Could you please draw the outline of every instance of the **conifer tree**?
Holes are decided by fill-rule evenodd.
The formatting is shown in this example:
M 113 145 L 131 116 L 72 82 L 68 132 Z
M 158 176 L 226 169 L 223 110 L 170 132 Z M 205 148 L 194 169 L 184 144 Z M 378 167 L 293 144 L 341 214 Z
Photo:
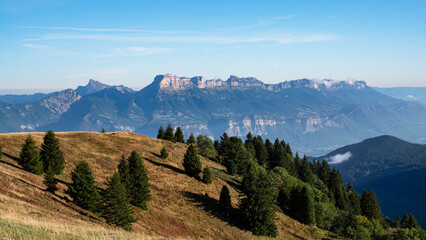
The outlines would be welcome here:
M 124 185 L 129 196 L 129 199 L 131 199 L 131 194 L 132 184 L 129 169 L 129 164 L 124 154 L 123 154 L 119 163 L 118 168 L 118 173 L 120 176 L 121 183 Z
M 302 223 L 309 225 L 315 224 L 315 211 L 314 202 L 308 189 L 305 185 L 301 189 L 295 188 L 291 193 L 291 215 L 296 219 Z
M 329 180 L 327 184 L 329 190 L 332 195 L 335 202 L 335 204 L 338 208 L 342 210 L 346 210 L 347 208 L 345 191 L 342 178 L 339 171 L 334 168 L 329 177 Z
M 85 209 L 95 213 L 101 211 L 101 198 L 96 186 L 94 178 L 91 170 L 88 163 L 86 161 L 82 161 L 81 163 L 77 165 L 73 172 L 71 174 L 72 183 L 69 186 L 67 193 L 72 197 L 75 204 Z
M 348 211 L 354 215 L 360 215 L 362 214 L 361 207 L 361 198 L 353 189 L 352 184 L 351 186 L 349 182 L 348 186 L 347 197 Z
M 44 180 L 43 182 L 47 187 L 46 191 L 53 193 L 57 190 L 57 180 L 56 180 L 54 171 L 53 171 L 51 166 L 49 165 L 46 171 L 45 170 Z
M 240 208 L 240 212 L 246 227 L 256 235 L 264 235 L 272 237 L 277 236 L 277 228 L 274 221 L 274 207 L 276 200 L 276 192 L 271 180 L 268 176 L 266 170 L 262 168 L 258 168 L 254 163 L 251 163 L 242 181 L 242 190 L 245 195 L 241 202 Z
M 203 170 L 203 174 L 202 181 L 206 184 L 211 184 L 212 182 L 212 178 L 210 169 L 207 167 L 206 166 Z
M 106 132 L 105 128 L 102 128 L 101 133 L 106 133 Z
M 56 138 L 55 133 L 51 130 L 49 130 L 44 137 L 42 146 L 41 147 L 41 159 L 43 163 L 44 170 L 46 173 L 49 167 L 51 172 L 55 175 L 60 175 L 62 172 L 65 166 L 65 161 L 63 156 L 63 152 L 61 151 L 58 138 Z
M 172 126 L 169 123 L 168 125 L 165 132 L 163 140 L 164 139 L 170 141 L 175 142 L 174 133 Z
M 193 133 L 191 133 L 186 142 L 188 145 L 195 144 L 196 142 L 195 138 Z
M 303 159 L 301 162 L 301 164 L 299 174 L 299 178 L 304 182 L 312 184 L 314 179 L 314 175 L 312 171 L 312 168 L 310 164 L 307 159 L 306 155 L 304 155 Z
M 196 145 L 200 155 L 206 157 L 210 159 L 213 159 L 216 155 L 216 151 L 215 149 L 212 141 L 208 136 L 204 135 L 198 135 L 197 138 L 197 145 Z
M 227 186 L 225 185 L 224 185 L 221 190 L 219 201 L 219 204 L 220 208 L 227 212 L 229 212 L 230 209 L 232 209 L 231 201 L 230 192 Z
M 408 224 L 409 228 L 419 228 L 419 225 L 416 219 L 412 213 L 410 213 L 408 220 Z
M 35 174 L 40 175 L 43 173 L 43 162 L 41 161 L 39 151 L 35 141 L 34 140 L 31 135 L 28 135 L 22 147 L 19 160 L 18 162 L 25 170 Z
M 253 143 L 253 147 L 254 145 L 256 155 L 255 156 L 257 160 L 259 165 L 264 166 L 266 166 L 267 165 L 268 153 L 265 145 L 261 136 L 258 136 L 254 138 Z
M 163 159 L 167 159 L 169 154 L 166 148 L 164 147 L 163 147 L 160 153 L 160 157 Z
M 409 218 L 407 213 L 405 212 L 401 221 L 401 228 L 409 228 L 410 224 L 409 223 Z
M 178 126 L 174 135 L 174 141 L 176 142 L 185 143 L 185 139 L 182 131 L 180 127 L 181 126 Z
M 150 187 L 148 176 L 140 155 L 135 151 L 133 151 L 128 159 L 129 168 L 129 172 L 131 185 L 130 194 L 131 192 L 131 204 L 140 208 L 147 211 L 147 203 L 151 198 L 149 186 Z
M 232 175 L 233 177 L 237 172 L 237 166 L 233 160 L 228 160 L 225 165 L 226 165 L 227 170 L 228 174 Z
M 361 207 L 362 215 L 370 219 L 381 219 L 382 217 L 381 210 L 374 192 L 371 190 L 366 191 L 364 190 L 361 197 Z
M 132 227 L 131 223 L 137 220 L 132 216 L 133 211 L 129 203 L 130 203 L 126 190 L 125 186 L 121 182 L 120 176 L 117 172 L 107 181 L 107 187 L 104 191 L 102 200 L 103 206 L 102 216 L 106 219 L 107 223 L 115 225 L 121 227 L 126 230 L 131 231 Z
M 201 173 L 201 163 L 198 154 L 197 148 L 192 144 L 188 147 L 188 148 L 184 156 L 183 164 L 186 174 L 192 177 L 199 178 L 199 174 Z
M 157 134 L 157 139 L 164 139 L 165 135 L 165 134 L 164 130 L 162 126 L 160 126 L 160 127 Z

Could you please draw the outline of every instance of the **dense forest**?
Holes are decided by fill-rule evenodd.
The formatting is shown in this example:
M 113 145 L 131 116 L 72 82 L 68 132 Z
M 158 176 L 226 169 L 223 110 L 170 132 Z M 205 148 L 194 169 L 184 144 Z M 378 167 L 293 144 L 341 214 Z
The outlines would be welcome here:
M 418 224 L 413 214 L 403 213 L 402 220 L 399 216 L 394 220 L 382 215 L 375 193 L 371 190 L 364 190 L 361 195 L 355 192 L 351 184 L 344 185 L 340 171 L 330 167 L 326 160 L 309 162 L 306 156 L 300 157 L 298 153 L 293 154 L 290 145 L 283 140 L 275 139 L 274 143 L 267 139 L 263 140 L 261 136 L 254 136 L 249 132 L 244 141 L 240 138 L 224 134 L 214 142 L 206 136 L 200 135 L 196 137 L 191 133 L 186 142 L 189 146 L 187 151 L 196 159 L 195 151 L 202 156 L 225 165 L 230 175 L 237 175 L 241 177 L 241 183 L 240 190 L 243 196 L 237 209 L 233 209 L 224 203 L 223 211 L 228 211 L 227 216 L 234 222 L 258 235 L 264 235 L 274 237 L 277 233 L 274 216 L 274 211 L 281 211 L 302 223 L 331 231 L 339 235 L 353 239 L 426 239 L 426 233 Z M 156 137 L 176 142 L 183 142 L 180 126 L 173 134 L 173 127 L 169 124 L 165 130 L 161 126 Z M 201 165 L 194 176 L 198 177 L 201 170 Z M 227 196 L 225 188 L 223 195 Z M 221 203 L 229 200 L 220 200 Z
M 338 170 L 331 168 L 325 160 L 311 162 L 304 156 L 292 152 L 290 144 L 278 139 L 271 141 L 248 133 L 245 140 L 225 134 L 215 141 L 204 135 L 195 136 L 191 133 L 186 140 L 180 126 L 175 129 L 169 124 L 165 130 L 160 126 L 157 138 L 188 145 L 182 164 L 187 175 L 207 184 L 212 184 L 212 173 L 208 167 L 202 168 L 200 156 L 217 162 L 225 166 L 229 174 L 241 180 L 233 186 L 241 195 L 238 208 L 232 206 L 228 187 L 223 186 L 218 203 L 222 219 L 254 234 L 275 237 L 278 233 L 275 216 L 276 211 L 281 211 L 292 218 L 316 229 L 324 229 L 352 239 L 426 239 L 426 233 L 418 224 L 413 214 L 401 213 L 404 217 L 393 220 L 382 215 L 375 193 L 371 190 L 364 190 L 361 195 L 355 192 L 351 184 L 345 185 Z M 67 193 L 75 204 L 104 218 L 106 222 L 128 230 L 132 230 L 132 222 L 137 221 L 133 216 L 134 207 L 148 211 L 147 203 L 151 198 L 149 179 L 140 154 L 134 150 L 129 156 L 122 156 L 117 168 L 105 184 L 106 188 L 102 189 L 97 186 L 88 162 L 84 161 L 77 165 L 71 174 L 71 181 L 68 185 Z M 30 134 L 22 147 L 19 163 L 24 169 L 35 174 L 44 175 L 44 182 L 49 192 L 56 192 L 57 176 L 62 173 L 65 163 L 58 139 L 53 131 L 47 131 L 40 151 Z M 168 158 L 168 149 L 163 147 L 159 156 L 164 159 Z

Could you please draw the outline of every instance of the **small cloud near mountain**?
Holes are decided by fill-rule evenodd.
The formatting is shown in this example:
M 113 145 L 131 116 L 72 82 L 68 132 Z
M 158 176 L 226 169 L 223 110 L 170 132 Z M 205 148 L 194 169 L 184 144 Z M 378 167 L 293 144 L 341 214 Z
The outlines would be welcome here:
M 343 154 L 337 154 L 333 156 L 329 157 L 329 163 L 332 164 L 338 164 L 348 160 L 352 157 L 352 155 L 350 151 L 347 152 Z

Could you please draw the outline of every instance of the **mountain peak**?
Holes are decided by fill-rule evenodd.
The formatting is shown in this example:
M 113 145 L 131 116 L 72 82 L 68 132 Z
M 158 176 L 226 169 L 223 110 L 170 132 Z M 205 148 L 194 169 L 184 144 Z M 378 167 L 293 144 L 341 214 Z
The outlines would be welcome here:
M 88 84 L 85 86 L 80 86 L 75 90 L 79 95 L 84 96 L 92 93 L 97 92 L 111 86 L 102 83 L 93 79 L 90 79 Z

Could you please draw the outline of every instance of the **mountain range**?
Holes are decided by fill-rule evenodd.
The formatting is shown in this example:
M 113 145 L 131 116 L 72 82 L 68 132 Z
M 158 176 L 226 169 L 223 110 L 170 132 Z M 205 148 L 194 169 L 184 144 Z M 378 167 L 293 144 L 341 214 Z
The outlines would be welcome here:
M 356 142 L 366 138 L 386 134 L 393 135 L 413 142 L 426 143 L 426 109 L 422 104 L 393 98 L 380 93 L 371 88 L 364 81 L 336 81 L 330 80 L 316 81 L 304 79 L 283 82 L 276 84 L 266 84 L 253 77 L 243 78 L 231 76 L 225 81 L 220 79 L 206 80 L 201 77 L 186 78 L 170 74 L 156 76 L 151 84 L 137 92 L 123 86 L 109 86 L 91 79 L 88 85 L 49 94 L 45 98 L 37 99 L 26 96 L 27 101 L 15 97 L 14 102 L 0 102 L 0 132 L 43 131 L 50 129 L 57 131 L 99 131 L 103 128 L 109 131 L 130 131 L 154 137 L 159 126 L 171 123 L 175 126 L 181 126 L 185 133 L 204 134 L 217 139 L 224 131 L 231 135 L 243 136 L 250 132 L 272 139 L 280 137 L 291 143 L 295 150 L 312 155 L 320 155 L 344 145 Z M 0 101 L 5 101 L 1 96 Z
M 426 145 L 422 144 L 413 144 L 394 137 L 385 135 L 369 139 L 337 149 L 318 159 L 327 159 L 331 165 L 337 168 L 342 175 L 345 182 L 351 182 L 355 189 L 360 193 L 365 189 L 373 189 L 377 196 L 384 215 L 394 218 L 404 212 L 408 212 L 416 213 L 417 220 L 424 228 L 426 224 L 426 191 L 425 193 L 426 185 L 425 179 L 426 173 Z

